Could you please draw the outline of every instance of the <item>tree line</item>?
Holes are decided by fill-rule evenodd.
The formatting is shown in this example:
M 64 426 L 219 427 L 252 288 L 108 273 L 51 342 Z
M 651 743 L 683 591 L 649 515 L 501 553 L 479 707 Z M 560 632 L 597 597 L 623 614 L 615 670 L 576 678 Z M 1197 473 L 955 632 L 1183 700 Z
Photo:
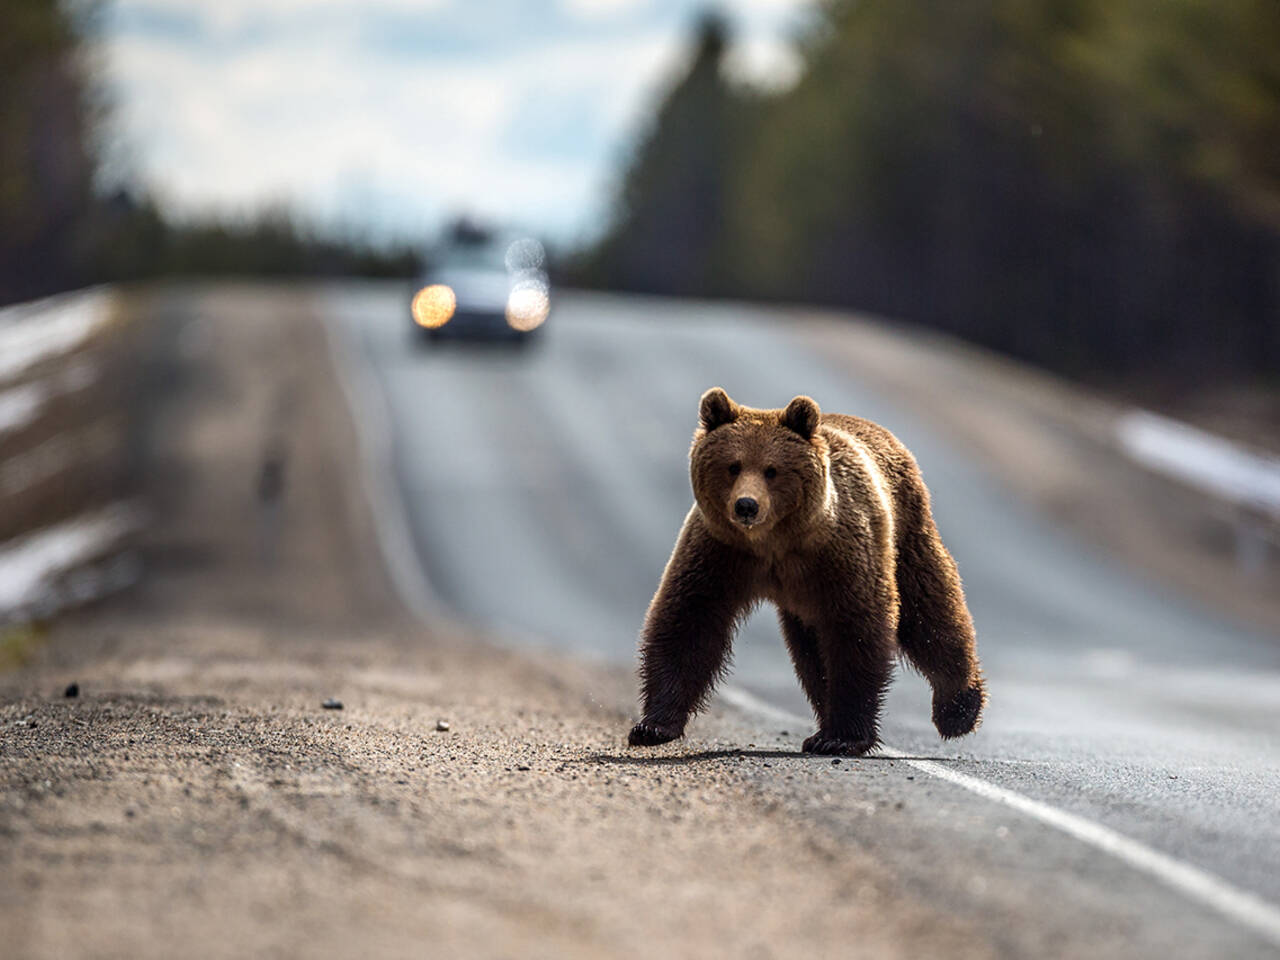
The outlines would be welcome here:
M 722 69 L 729 38 L 723 20 L 709 16 L 700 23 L 687 68 L 666 94 L 620 177 L 613 215 L 604 237 L 571 265 L 583 283 L 667 294 L 758 297 L 845 305 L 926 324 L 1076 375 L 1150 375 L 1181 383 L 1240 376 L 1280 379 L 1280 5 L 1272 0 L 892 0 L 837 0 L 820 5 L 797 47 L 804 69 L 796 85 L 772 96 L 731 84 Z
M 94 186 L 101 167 L 107 106 L 92 68 L 91 46 L 100 5 L 90 0 L 5 0 L 0 5 L 0 213 L 0 304 L 101 281 L 140 279 L 171 274 L 357 274 L 375 276 L 410 276 L 417 267 L 417 252 L 328 236 L 306 227 L 283 210 L 269 210 L 243 219 L 214 217 L 174 220 L 146 192 L 121 189 L 104 194 Z

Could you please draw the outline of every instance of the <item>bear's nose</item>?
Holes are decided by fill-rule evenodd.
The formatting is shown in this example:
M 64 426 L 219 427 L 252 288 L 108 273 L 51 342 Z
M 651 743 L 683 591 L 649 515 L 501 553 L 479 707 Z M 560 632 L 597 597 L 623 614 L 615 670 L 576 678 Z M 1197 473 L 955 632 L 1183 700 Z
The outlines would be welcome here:
M 738 517 L 743 520 L 750 520 L 755 518 L 758 514 L 759 506 L 756 500 L 750 497 L 740 497 L 735 504 L 735 512 Z

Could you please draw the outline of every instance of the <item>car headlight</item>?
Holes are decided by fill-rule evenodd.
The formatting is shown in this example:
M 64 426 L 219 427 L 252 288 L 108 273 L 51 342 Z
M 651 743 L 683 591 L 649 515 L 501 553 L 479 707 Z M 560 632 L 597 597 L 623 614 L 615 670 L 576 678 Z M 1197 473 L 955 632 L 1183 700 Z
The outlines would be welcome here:
M 537 328 L 545 321 L 549 313 L 550 304 L 548 292 L 539 285 L 521 285 L 512 290 L 508 297 L 505 314 L 508 325 L 513 329 L 520 332 L 527 332 Z
M 441 284 L 432 284 L 422 288 L 414 295 L 411 305 L 412 314 L 416 323 L 423 328 L 432 329 L 441 327 L 451 319 L 455 312 L 457 303 L 455 293 L 449 286 Z

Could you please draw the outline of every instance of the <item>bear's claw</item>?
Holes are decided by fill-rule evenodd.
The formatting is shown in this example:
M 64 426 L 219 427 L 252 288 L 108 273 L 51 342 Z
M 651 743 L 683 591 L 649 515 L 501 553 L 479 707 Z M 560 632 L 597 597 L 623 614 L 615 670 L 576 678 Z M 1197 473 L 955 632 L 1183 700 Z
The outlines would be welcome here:
M 683 734 L 683 729 L 654 723 L 646 721 L 641 721 L 632 728 L 628 737 L 628 745 L 633 746 L 654 746 L 680 738 Z
M 841 738 L 819 731 L 806 739 L 802 745 L 802 752 L 825 755 L 852 756 L 862 756 L 877 746 L 877 738 Z
M 977 727 L 980 715 L 986 699 L 984 686 L 979 682 L 945 698 L 935 696 L 933 704 L 933 722 L 940 736 L 950 739 L 968 734 Z

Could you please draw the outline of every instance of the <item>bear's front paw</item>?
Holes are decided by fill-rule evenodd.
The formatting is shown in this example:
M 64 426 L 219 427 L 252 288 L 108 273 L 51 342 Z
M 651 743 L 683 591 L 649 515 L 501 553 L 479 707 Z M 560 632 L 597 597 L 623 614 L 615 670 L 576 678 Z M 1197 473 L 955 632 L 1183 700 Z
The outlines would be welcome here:
M 683 727 L 659 724 L 649 721 L 641 721 L 633 727 L 629 733 L 628 742 L 629 746 L 654 746 L 680 738 L 683 734 Z
M 954 694 L 940 696 L 935 694 L 933 701 L 933 722 L 939 734 L 944 738 L 953 738 L 965 735 L 973 731 L 978 724 L 980 715 L 986 700 L 985 688 L 980 680 Z
M 806 739 L 802 746 L 802 752 L 825 755 L 850 756 L 862 756 L 877 746 L 878 738 L 874 736 L 868 737 L 839 737 L 820 730 Z

